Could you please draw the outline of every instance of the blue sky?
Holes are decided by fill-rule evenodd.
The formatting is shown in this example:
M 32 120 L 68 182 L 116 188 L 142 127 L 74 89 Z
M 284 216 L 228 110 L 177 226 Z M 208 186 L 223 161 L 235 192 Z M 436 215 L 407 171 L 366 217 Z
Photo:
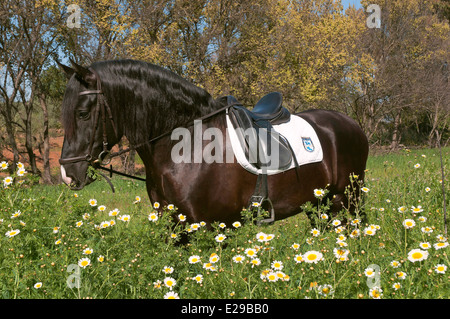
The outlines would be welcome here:
M 357 8 L 361 8 L 362 7 L 360 3 L 360 0 L 342 0 L 342 5 L 343 3 L 344 9 L 345 9 L 351 5 L 353 5 Z

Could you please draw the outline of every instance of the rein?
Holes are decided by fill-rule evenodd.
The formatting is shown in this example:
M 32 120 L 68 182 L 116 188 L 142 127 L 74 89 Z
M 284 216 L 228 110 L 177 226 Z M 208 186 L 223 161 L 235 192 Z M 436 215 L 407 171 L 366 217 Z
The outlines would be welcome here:
M 102 90 L 100 78 L 95 70 L 91 68 L 88 69 L 96 76 L 97 88 L 96 90 L 86 90 L 78 93 L 79 96 L 93 94 L 97 94 L 97 99 L 94 123 L 94 129 L 90 141 L 87 154 L 82 156 L 64 158 L 60 158 L 59 162 L 61 165 L 86 161 L 92 166 L 109 172 L 111 178 L 113 173 L 126 177 L 142 181 L 146 181 L 146 179 L 136 176 L 117 171 L 112 169 L 112 164 L 109 169 L 102 166 L 110 164 L 112 158 L 119 156 L 132 150 L 154 142 L 172 133 L 173 129 L 164 133 L 147 141 L 116 152 L 111 153 L 108 148 L 106 125 L 107 120 L 106 117 L 107 114 L 114 131 L 116 139 L 118 139 L 118 133 L 113 118 L 111 110 L 104 96 L 104 92 Z M 102 123 L 103 149 L 95 160 L 92 153 L 97 127 L 100 120 L 101 115 Z M 222 112 L 235 105 L 242 105 L 237 101 L 225 106 L 195 120 L 202 120 L 210 118 Z M 98 173 L 105 178 L 111 187 L 114 194 L 114 187 L 108 178 L 104 174 Z M 188 127 L 194 124 L 193 123 L 189 123 Z

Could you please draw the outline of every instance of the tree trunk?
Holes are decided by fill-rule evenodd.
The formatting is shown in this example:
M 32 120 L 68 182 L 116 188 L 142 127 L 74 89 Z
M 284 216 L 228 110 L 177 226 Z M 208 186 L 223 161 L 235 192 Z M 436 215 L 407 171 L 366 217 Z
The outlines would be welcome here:
M 397 149 L 400 143 L 400 140 L 401 136 L 399 128 L 401 123 L 401 111 L 398 111 L 395 116 L 394 121 L 394 126 L 392 135 L 391 146 L 390 146 L 393 150 Z
M 48 110 L 47 105 L 45 100 L 45 96 L 42 92 L 39 96 L 40 105 L 43 111 L 44 120 L 43 145 L 43 151 L 41 152 L 43 160 L 43 168 L 42 179 L 45 184 L 52 184 L 50 168 L 50 146 L 49 131 Z

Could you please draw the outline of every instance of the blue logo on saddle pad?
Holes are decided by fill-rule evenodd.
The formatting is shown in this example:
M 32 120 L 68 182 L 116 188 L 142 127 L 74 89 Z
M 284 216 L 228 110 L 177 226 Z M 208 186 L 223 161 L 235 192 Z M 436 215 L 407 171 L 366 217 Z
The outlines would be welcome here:
M 306 137 L 308 138 L 302 137 L 302 142 L 305 149 L 305 150 L 309 152 L 313 152 L 315 149 L 315 148 L 311 139 L 312 138 Z

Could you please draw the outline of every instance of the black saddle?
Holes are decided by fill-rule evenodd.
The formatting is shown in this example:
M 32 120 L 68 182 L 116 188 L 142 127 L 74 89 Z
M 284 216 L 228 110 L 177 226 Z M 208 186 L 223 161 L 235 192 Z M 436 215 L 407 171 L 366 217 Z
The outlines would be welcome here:
M 272 125 L 284 123 L 290 121 L 290 112 L 282 106 L 282 95 L 277 92 L 272 92 L 261 98 L 251 111 L 243 106 L 232 96 L 228 96 L 221 98 L 222 102 L 226 101 L 227 105 L 231 105 L 229 112 L 230 118 L 236 131 L 247 160 L 257 168 L 276 169 L 284 169 L 289 167 L 293 159 L 291 148 L 287 140 L 282 135 L 275 131 Z

